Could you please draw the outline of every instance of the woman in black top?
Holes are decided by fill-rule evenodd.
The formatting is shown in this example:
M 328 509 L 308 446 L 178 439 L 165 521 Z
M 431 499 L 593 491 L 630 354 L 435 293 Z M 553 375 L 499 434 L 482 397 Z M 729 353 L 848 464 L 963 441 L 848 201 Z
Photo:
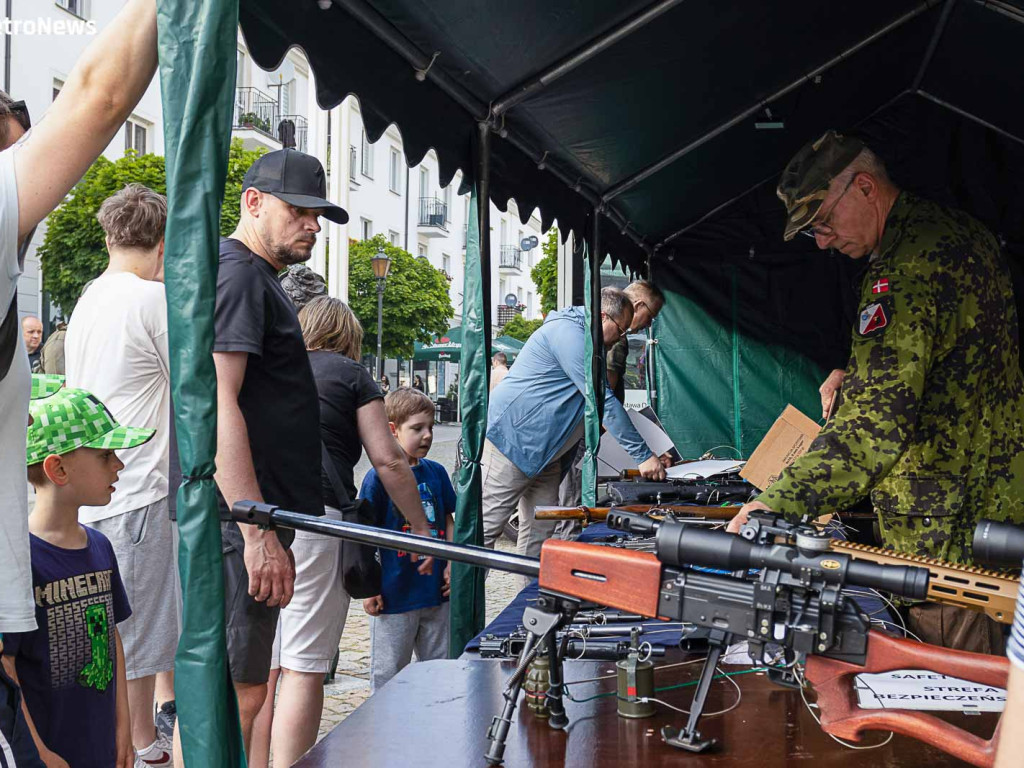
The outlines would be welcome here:
M 419 374 L 415 375 L 412 387 L 418 391 L 425 392 L 424 382 Z
M 364 330 L 347 304 L 333 297 L 321 296 L 308 303 L 298 314 L 319 396 L 321 439 L 350 500 L 356 497 L 353 470 L 364 449 L 396 507 L 407 517 L 415 534 L 431 535 L 409 462 L 389 429 L 381 391 L 359 361 Z M 273 749 L 275 764 L 290 765 L 315 744 L 323 706 L 323 679 L 337 651 L 349 606 L 349 597 L 342 587 L 341 540 L 297 531 L 292 548 L 296 568 L 295 591 L 290 605 L 281 612 L 281 685 L 274 716 Z M 340 520 L 340 502 L 324 472 L 321 486 L 327 515 Z M 420 570 L 430 572 L 431 560 L 424 560 Z
M 390 390 L 390 381 L 387 375 L 382 375 L 380 383 L 380 391 L 386 395 Z

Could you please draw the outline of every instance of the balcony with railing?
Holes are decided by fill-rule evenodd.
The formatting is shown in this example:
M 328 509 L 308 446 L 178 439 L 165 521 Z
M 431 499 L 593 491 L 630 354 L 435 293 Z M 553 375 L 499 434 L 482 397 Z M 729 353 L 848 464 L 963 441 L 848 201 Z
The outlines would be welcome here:
M 264 92 L 252 87 L 237 87 L 236 92 L 233 120 L 233 129 L 251 129 L 259 132 L 272 139 L 277 139 L 273 132 L 277 123 L 277 101 Z
M 421 197 L 419 207 L 418 229 L 419 233 L 427 237 L 442 237 L 448 234 L 447 206 L 443 201 L 433 197 Z
M 504 245 L 500 247 L 499 265 L 499 269 L 517 273 L 522 273 L 522 252 L 519 248 L 509 245 Z

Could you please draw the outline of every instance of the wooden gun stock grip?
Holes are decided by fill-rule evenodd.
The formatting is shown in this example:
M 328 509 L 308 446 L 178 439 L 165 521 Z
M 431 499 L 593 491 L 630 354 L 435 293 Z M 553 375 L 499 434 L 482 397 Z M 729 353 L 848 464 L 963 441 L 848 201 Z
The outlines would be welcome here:
M 652 554 L 553 539 L 544 542 L 541 553 L 539 585 L 542 589 L 649 617 L 656 617 L 661 585 L 661 562 Z
M 820 656 L 809 656 L 806 663 L 806 677 L 817 693 L 822 727 L 827 732 L 841 738 L 858 741 L 865 730 L 889 730 L 930 744 L 958 758 L 981 768 L 992 768 L 999 730 L 987 741 L 932 715 L 904 710 L 868 710 L 859 708 L 852 678 L 861 673 L 876 673 L 904 669 L 922 669 L 953 676 L 990 686 L 1003 688 L 1007 686 L 1008 662 L 1006 658 L 953 650 L 894 637 L 872 630 L 869 637 L 868 653 L 864 667 Z

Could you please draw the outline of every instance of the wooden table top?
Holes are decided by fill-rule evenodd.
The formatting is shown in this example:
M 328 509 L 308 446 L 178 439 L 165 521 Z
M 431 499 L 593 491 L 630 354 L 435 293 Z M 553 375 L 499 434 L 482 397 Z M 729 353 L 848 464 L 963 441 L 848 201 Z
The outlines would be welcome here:
M 686 716 L 659 705 L 653 718 L 630 720 L 617 716 L 614 696 L 581 703 L 566 701 L 570 726 L 563 732 L 534 717 L 519 699 L 504 758 L 506 767 L 589 768 L 596 766 L 684 766 L 688 768 L 778 768 L 813 764 L 836 768 L 950 768 L 968 765 L 927 745 L 898 735 L 882 748 L 866 751 L 849 749 L 836 743 L 820 729 L 795 691 L 772 684 L 762 672 L 734 676 L 742 691 L 741 705 L 725 715 L 701 720 L 702 735 L 719 740 L 709 752 L 694 754 L 666 746 L 659 735 L 662 725 L 684 726 Z M 426 768 L 433 766 L 472 768 L 486 766 L 487 730 L 493 716 L 501 710 L 503 684 L 514 666 L 492 660 L 446 660 L 411 664 L 354 712 L 295 765 L 305 768 L 323 767 Z M 569 683 L 614 672 L 613 662 L 577 661 L 565 663 Z M 950 721 L 988 739 L 993 732 L 998 715 L 945 715 Z M 736 689 L 725 680 L 714 681 L 705 710 L 710 713 L 727 707 L 736 700 Z M 696 680 L 700 664 L 656 671 L 656 688 Z M 570 686 L 570 693 L 577 700 L 615 689 L 615 679 Z M 658 692 L 657 697 L 686 710 L 694 687 Z M 887 734 L 869 734 L 864 745 L 883 742 Z M 724 667 L 729 673 L 742 667 Z

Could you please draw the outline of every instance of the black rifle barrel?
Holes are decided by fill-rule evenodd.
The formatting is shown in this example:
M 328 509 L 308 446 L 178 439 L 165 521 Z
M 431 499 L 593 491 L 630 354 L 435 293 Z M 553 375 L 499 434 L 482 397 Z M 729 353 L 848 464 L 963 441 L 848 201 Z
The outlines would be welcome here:
M 454 544 L 440 540 L 321 517 L 312 516 L 284 510 L 269 504 L 241 500 L 232 507 L 232 515 L 236 521 L 272 528 L 277 527 L 289 528 L 327 535 L 368 545 L 409 552 L 518 574 L 537 578 L 541 569 L 539 559 L 498 551 L 476 546 Z

